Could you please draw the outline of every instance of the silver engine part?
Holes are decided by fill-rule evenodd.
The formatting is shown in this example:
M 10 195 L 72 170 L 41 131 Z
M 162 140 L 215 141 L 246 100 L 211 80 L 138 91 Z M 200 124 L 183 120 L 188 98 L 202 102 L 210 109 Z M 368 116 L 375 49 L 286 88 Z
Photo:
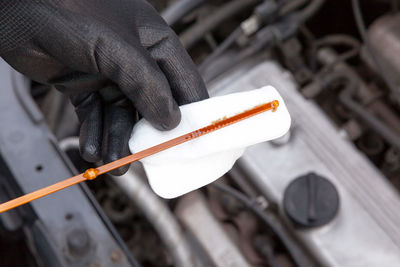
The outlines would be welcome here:
M 297 90 L 296 85 L 290 73 L 284 70 L 275 61 L 267 61 L 257 64 L 250 64 L 242 67 L 212 84 L 211 95 L 219 95 L 253 89 L 266 85 L 271 85 L 277 88 L 285 101 L 292 117 L 292 124 L 290 135 L 282 138 L 281 142 L 259 144 L 248 148 L 245 154 L 238 162 L 235 168 L 240 168 L 245 174 L 243 178 L 251 180 L 268 199 L 278 204 L 282 212 L 282 216 L 286 218 L 282 208 L 284 190 L 292 180 L 310 172 L 314 172 L 330 180 L 338 189 L 340 200 L 339 210 L 335 218 L 328 224 L 319 228 L 301 229 L 296 227 L 287 220 L 288 225 L 322 266 L 400 266 L 400 215 L 399 211 L 400 201 L 398 194 L 377 169 L 347 140 L 345 135 L 331 123 L 329 119 L 313 101 L 304 99 Z
M 212 262 L 217 267 L 247 267 L 251 266 L 246 260 L 229 236 L 225 231 L 219 221 L 213 216 L 203 195 L 197 191 L 186 195 L 180 201 L 176 212 L 178 217 L 189 230 L 195 238 L 202 246 Z
M 380 71 L 384 70 L 387 77 L 398 90 L 400 86 L 400 30 L 399 26 L 400 22 L 400 14 L 396 15 L 389 15 L 381 17 L 374 22 L 368 29 L 368 38 L 372 51 L 377 61 L 377 67 L 369 54 L 367 49 L 364 50 L 364 58 L 368 64 L 379 72 Z

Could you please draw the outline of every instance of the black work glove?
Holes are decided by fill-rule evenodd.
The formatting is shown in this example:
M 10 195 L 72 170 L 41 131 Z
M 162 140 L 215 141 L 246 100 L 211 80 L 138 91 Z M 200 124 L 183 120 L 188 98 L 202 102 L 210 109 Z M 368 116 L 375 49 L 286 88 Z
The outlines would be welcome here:
M 143 0 L 0 0 L 0 56 L 17 70 L 38 82 L 52 85 L 70 97 L 81 124 L 80 133 L 80 148 L 83 158 L 90 162 L 109 162 L 129 154 L 128 143 L 132 128 L 137 118 L 137 112 L 158 129 L 167 130 L 174 128 L 180 121 L 179 105 L 200 100 L 209 97 L 204 84 L 193 63 L 176 36 L 152 7 Z M 117 176 L 127 171 L 126 167 L 113 172 Z

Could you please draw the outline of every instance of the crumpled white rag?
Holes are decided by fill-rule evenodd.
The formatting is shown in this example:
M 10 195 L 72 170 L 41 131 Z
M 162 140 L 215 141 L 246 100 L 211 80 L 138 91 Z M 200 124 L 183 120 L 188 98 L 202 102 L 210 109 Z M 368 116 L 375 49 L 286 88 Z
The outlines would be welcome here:
M 279 100 L 279 107 L 275 112 L 267 111 L 226 127 L 148 157 L 141 160 L 145 169 L 150 185 L 156 194 L 164 198 L 174 198 L 213 182 L 230 170 L 235 162 L 244 152 L 246 147 L 258 143 L 278 138 L 285 134 L 289 129 L 291 122 L 290 116 L 283 100 L 275 88 L 271 86 L 266 86 L 259 89 L 215 97 L 201 101 L 180 106 L 182 117 L 180 124 L 174 129 L 169 131 L 160 131 L 151 126 L 146 120 L 142 119 L 134 127 L 129 144 L 131 152 L 135 153 L 150 147 L 206 126 L 220 118 L 232 116 L 261 104 L 275 100 Z

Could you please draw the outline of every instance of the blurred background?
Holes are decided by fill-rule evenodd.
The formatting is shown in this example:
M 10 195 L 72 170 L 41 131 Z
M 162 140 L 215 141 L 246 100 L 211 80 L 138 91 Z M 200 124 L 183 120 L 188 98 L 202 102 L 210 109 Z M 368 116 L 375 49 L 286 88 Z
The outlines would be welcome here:
M 274 85 L 285 100 L 293 120 L 290 132 L 280 139 L 250 147 L 229 173 L 212 184 L 176 199 L 163 200 L 150 190 L 143 167 L 138 162 L 122 177 L 107 176 L 57 193 L 0 215 L 0 253 L 3 266 L 159 266 L 390 266 L 400 266 L 400 199 L 398 193 L 400 182 L 400 2 L 396 0 L 172 0 L 151 0 L 154 6 L 177 33 L 198 67 L 212 96 L 255 89 L 267 85 Z M 67 97 L 50 87 L 29 81 L 2 61 L 0 67 L 2 86 L 0 96 L 0 201 L 5 201 L 91 167 L 80 157 L 78 143 L 79 125 L 72 106 Z

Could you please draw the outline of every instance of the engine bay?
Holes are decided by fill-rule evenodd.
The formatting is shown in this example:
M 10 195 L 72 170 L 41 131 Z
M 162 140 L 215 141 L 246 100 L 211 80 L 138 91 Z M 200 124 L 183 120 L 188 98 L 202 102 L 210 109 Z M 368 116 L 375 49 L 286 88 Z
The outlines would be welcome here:
M 400 24 L 399 0 L 341 1 L 307 0 L 174 0 L 151 0 L 152 4 L 175 31 L 198 67 L 212 96 L 245 91 L 268 85 L 274 86 L 284 98 L 292 118 L 292 125 L 288 134 L 276 140 L 249 147 L 230 172 L 212 184 L 178 198 L 167 200 L 160 198 L 150 189 L 142 165 L 134 163 L 126 175 L 119 177 L 111 175 L 61 192 L 58 198 L 49 197 L 6 214 L 0 214 L 1 236 L 0 246 L 5 266 L 240 266 L 400 266 L 400 214 L 397 210 L 400 205 Z M 0 185 L 2 201 L 51 181 L 46 176 L 68 176 L 94 166 L 81 159 L 79 152 L 79 124 L 68 98 L 50 87 L 30 81 L 1 61 L 0 69 L 6 93 L 0 102 L 4 104 L 0 122 L 7 126 L 0 138 L 0 176 L 4 178 Z M 20 129 L 28 129 L 34 139 L 27 141 Z

